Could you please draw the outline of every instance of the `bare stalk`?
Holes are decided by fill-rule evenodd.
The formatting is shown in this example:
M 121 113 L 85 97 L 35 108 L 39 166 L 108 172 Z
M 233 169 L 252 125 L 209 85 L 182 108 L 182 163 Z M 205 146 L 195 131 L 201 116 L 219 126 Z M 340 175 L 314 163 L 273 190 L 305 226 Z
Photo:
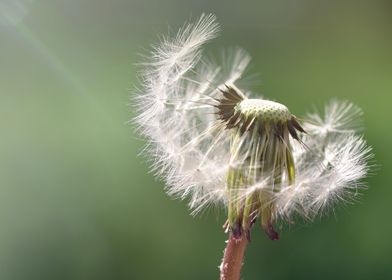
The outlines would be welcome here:
M 239 239 L 237 239 L 230 233 L 226 248 L 224 252 L 224 256 L 220 268 L 220 280 L 239 280 L 245 252 L 248 242 L 247 237 L 243 236 Z

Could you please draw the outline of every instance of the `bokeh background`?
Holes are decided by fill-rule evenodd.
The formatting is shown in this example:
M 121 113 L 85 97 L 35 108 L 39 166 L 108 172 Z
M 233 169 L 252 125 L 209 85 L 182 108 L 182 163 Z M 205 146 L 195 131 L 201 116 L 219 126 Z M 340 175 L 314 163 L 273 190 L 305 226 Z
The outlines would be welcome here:
M 220 46 L 243 46 L 253 57 L 253 72 L 259 74 L 260 82 L 253 85 L 253 90 L 288 105 L 294 114 L 301 115 L 333 98 L 350 100 L 363 108 L 366 139 L 373 146 L 378 166 L 368 181 L 370 188 L 362 193 L 359 203 L 338 208 L 334 212 L 310 225 L 300 222 L 283 228 L 280 241 L 272 242 L 256 227 L 253 232 L 253 239 L 247 253 L 242 279 L 392 279 L 392 225 L 391 221 L 392 141 L 392 1 L 360 1 L 282 0 L 277 1 L 145 0 L 0 0 L 0 280 L 63 279 L 218 279 L 218 268 L 226 238 L 221 228 L 225 215 L 224 210 L 212 209 L 195 218 L 191 217 L 185 202 L 174 200 L 165 195 L 162 182 L 154 180 L 144 159 L 138 155 L 144 143 L 127 122 L 134 114 L 128 106 L 130 91 L 137 82 L 135 65 L 162 33 L 176 29 L 191 17 L 196 18 L 203 12 L 214 12 L 223 27 L 222 36 L 209 45 L 208 52 L 216 52 Z

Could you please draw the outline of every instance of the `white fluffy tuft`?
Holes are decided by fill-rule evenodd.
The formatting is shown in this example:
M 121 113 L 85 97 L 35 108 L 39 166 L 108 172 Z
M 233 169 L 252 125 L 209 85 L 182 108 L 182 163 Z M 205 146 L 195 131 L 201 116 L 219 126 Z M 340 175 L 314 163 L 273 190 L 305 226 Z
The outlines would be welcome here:
M 219 28 L 214 15 L 202 15 L 196 23 L 187 24 L 172 38 L 165 38 L 153 50 L 141 76 L 142 86 L 134 101 L 137 114 L 135 120 L 140 132 L 149 140 L 146 148 L 152 159 L 152 169 L 166 181 L 168 194 L 189 199 L 190 208 L 197 212 L 210 204 L 227 203 L 227 192 L 226 179 L 230 162 L 230 143 L 231 133 L 221 121 L 217 120 L 215 113 L 216 98 L 220 96 L 219 90 L 224 84 L 233 85 L 240 79 L 250 61 L 249 55 L 241 49 L 234 49 L 226 54 L 223 62 L 214 63 L 202 55 L 201 48 L 207 41 L 217 36 Z M 360 181 L 368 172 L 368 160 L 371 156 L 371 151 L 359 134 L 361 109 L 348 102 L 332 101 L 326 108 L 323 116 L 313 113 L 306 117 L 303 125 L 307 133 L 302 136 L 301 141 L 307 146 L 293 143 L 293 154 L 296 170 L 295 182 L 287 186 L 283 186 L 279 192 L 272 192 L 271 199 L 275 204 L 274 217 L 289 217 L 295 213 L 312 219 L 316 214 L 324 211 L 339 201 L 351 200 L 356 196 L 358 187 L 364 187 Z M 260 180 L 251 186 L 243 187 L 243 197 L 254 191 L 269 190 L 268 180 Z

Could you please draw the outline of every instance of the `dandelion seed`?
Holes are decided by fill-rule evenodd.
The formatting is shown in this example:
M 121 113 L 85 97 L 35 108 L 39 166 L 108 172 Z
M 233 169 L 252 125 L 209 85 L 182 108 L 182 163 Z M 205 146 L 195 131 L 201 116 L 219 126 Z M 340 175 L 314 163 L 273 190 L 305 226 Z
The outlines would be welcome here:
M 325 109 L 324 116 L 314 113 L 300 119 L 293 115 L 285 105 L 272 101 L 258 98 L 240 88 L 240 80 L 250 60 L 249 54 L 238 48 L 221 62 L 213 63 L 204 57 L 201 48 L 207 41 L 217 36 L 219 28 L 213 15 L 202 15 L 196 23 L 186 24 L 173 38 L 167 37 L 151 52 L 151 60 L 145 64 L 145 68 L 141 75 L 142 87 L 134 102 L 137 112 L 136 122 L 141 133 L 146 136 L 148 142 L 146 150 L 152 158 L 152 169 L 166 181 L 167 191 L 170 195 L 189 199 L 189 205 L 195 214 L 211 204 L 223 204 L 227 210 L 227 221 L 224 226 L 233 240 L 241 241 L 250 239 L 250 230 L 258 218 L 264 231 L 270 239 L 279 239 L 273 225 L 279 220 L 290 220 L 296 215 L 310 219 L 332 207 L 336 202 L 350 200 L 356 196 L 357 189 L 364 186 L 360 180 L 366 176 L 369 168 L 368 161 L 371 156 L 371 150 L 359 134 L 361 110 L 349 102 L 332 101 Z M 226 264 L 222 263 L 222 275 L 227 275 Z M 235 248 L 237 243 L 231 244 L 229 239 L 228 248 Z

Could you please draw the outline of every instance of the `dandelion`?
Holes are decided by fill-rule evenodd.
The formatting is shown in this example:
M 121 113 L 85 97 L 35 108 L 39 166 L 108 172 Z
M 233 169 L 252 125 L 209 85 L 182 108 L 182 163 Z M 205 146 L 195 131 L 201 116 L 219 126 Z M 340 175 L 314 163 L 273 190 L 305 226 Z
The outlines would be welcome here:
M 206 42 L 217 36 L 219 28 L 214 15 L 202 15 L 196 22 L 184 25 L 174 37 L 165 37 L 153 50 L 140 76 L 142 85 L 134 101 L 137 112 L 136 122 L 140 132 L 149 140 L 145 150 L 150 155 L 152 168 L 166 183 L 167 192 L 171 195 L 188 200 L 193 213 L 197 213 L 209 205 L 223 205 L 227 212 L 227 220 L 224 227 L 229 236 L 221 267 L 221 279 L 239 279 L 245 248 L 250 239 L 250 229 L 259 220 L 264 231 L 271 240 L 279 239 L 274 226 L 278 221 L 291 221 L 296 217 L 303 217 L 308 221 L 330 209 L 339 201 L 349 201 L 357 198 L 357 189 L 365 187 L 360 180 L 366 176 L 369 168 L 368 162 L 372 152 L 359 133 L 361 110 L 349 102 L 331 101 L 325 108 L 323 116 L 316 113 L 309 114 L 302 118 L 295 117 L 284 104 L 260 98 L 239 87 L 242 76 L 250 61 L 249 55 L 239 48 L 224 53 L 223 62 L 216 62 L 209 57 L 203 56 L 201 48 Z

